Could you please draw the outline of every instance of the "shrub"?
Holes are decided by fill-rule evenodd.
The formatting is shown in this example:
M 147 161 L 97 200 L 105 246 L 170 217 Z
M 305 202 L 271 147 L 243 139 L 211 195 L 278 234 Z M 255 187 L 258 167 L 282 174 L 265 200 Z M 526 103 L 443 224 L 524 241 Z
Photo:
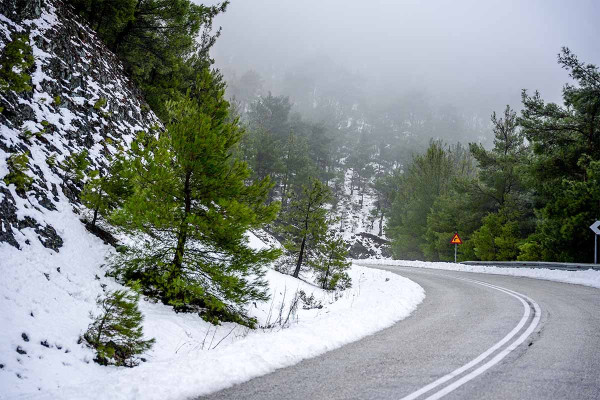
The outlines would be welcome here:
M 96 111 L 98 111 L 105 107 L 107 103 L 107 99 L 103 97 L 100 97 L 95 103 L 93 107 Z
M 49 167 L 54 167 L 56 164 L 56 153 L 53 153 L 46 158 L 46 162 Z
M 93 360 L 102 365 L 112 365 L 132 367 L 138 365 L 139 361 L 136 356 L 150 349 L 154 343 L 155 339 L 143 340 L 143 316 L 137 305 L 139 298 L 139 294 L 120 290 L 109 293 L 104 297 L 99 296 L 96 302 L 100 309 L 100 314 L 96 316 L 89 314 L 93 320 L 83 337 L 87 345 L 96 350 L 96 358 Z
M 33 182 L 33 178 L 26 174 L 29 159 L 26 153 L 12 154 L 7 160 L 7 165 L 10 172 L 4 177 L 4 181 L 7 185 L 14 184 L 16 187 L 17 192 L 23 193 L 29 190 Z
M 34 58 L 32 54 L 32 50 L 28 43 L 28 35 L 16 35 L 14 39 L 5 46 L 0 57 L 0 90 L 4 91 L 11 90 L 16 92 L 31 91 L 30 82 L 31 78 L 28 72 L 34 64 Z
M 77 184 L 81 183 L 85 176 L 85 169 L 89 166 L 89 162 L 87 159 L 88 151 L 84 149 L 81 152 L 73 153 L 64 160 L 61 167 L 65 172 L 67 178 Z

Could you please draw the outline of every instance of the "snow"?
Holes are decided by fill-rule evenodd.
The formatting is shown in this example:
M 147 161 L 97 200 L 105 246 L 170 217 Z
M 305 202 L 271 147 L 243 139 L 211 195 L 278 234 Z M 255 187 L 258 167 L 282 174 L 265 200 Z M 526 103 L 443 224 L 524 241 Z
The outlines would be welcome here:
M 103 260 L 112 250 L 86 231 L 66 199 L 62 197 L 57 211 L 45 213 L 46 220 L 57 228 L 64 240 L 64 245 L 58 253 L 43 247 L 32 230 L 24 228 L 17 239 L 21 244 L 27 239 L 31 243 L 24 252 L 0 243 L 0 272 L 4 278 L 0 282 L 0 325 L 4 327 L 0 342 L 0 398 L 25 398 L 29 396 L 44 399 L 84 398 L 97 399 L 182 399 L 215 391 L 326 352 L 387 327 L 409 315 L 424 298 L 423 288 L 411 281 L 388 272 L 353 266 L 350 272 L 353 282 L 353 288 L 337 293 L 327 292 L 305 282 L 269 269 L 267 276 L 272 297 L 270 301 L 250 306 L 249 312 L 258 319 L 259 325 L 272 327 L 253 330 L 231 323 L 215 327 L 192 314 L 175 314 L 168 306 L 141 300 L 140 307 L 145 316 L 144 328 L 146 336 L 156 338 L 155 347 L 145 356 L 148 361 L 135 368 L 102 367 L 93 362 L 93 351 L 76 342 L 90 322 L 89 311 L 95 311 L 95 299 L 105 284 L 108 291 L 121 287 L 109 278 L 104 277 Z M 313 306 L 321 304 L 323 308 L 309 308 L 303 301 L 295 312 L 290 312 L 290 305 L 302 289 L 308 298 L 314 296 Z M 254 235 L 249 233 L 249 242 L 256 247 L 266 246 Z M 290 315 L 288 324 L 278 324 L 279 314 L 285 319 Z M 17 353 L 17 347 L 27 354 Z
M 410 267 L 469 272 L 526 277 L 559 282 L 568 283 L 600 288 L 600 271 L 596 270 L 584 270 L 574 271 L 556 270 L 541 268 L 510 268 L 490 266 L 470 265 L 455 263 L 433 262 L 398 260 L 356 260 L 362 265 L 393 265 Z
M 68 110 L 66 104 L 91 105 L 102 96 L 107 99 L 109 108 L 121 99 L 129 99 L 131 121 L 112 121 L 111 128 L 115 139 L 130 144 L 133 133 L 159 121 L 152 116 L 133 118 L 131 110 L 138 116 L 142 107 L 129 90 L 127 81 L 118 77 L 121 66 L 101 63 L 118 74 L 109 88 L 86 75 L 85 85 L 71 92 L 59 92 L 62 106 L 53 105 L 54 96 L 44 90 L 45 83 L 58 81 L 45 70 L 57 57 L 44 51 L 39 44 L 49 42 L 48 33 L 61 23 L 50 1 L 40 19 L 22 22 L 23 26 L 33 27 L 30 42 L 35 58 L 32 98 L 19 100 L 33 110 L 32 120 L 24 120 L 20 126 L 0 125 L 3 147 L 25 146 L 31 154 L 29 175 L 35 170 L 42 173 L 34 184 L 47 191 L 53 183 L 57 190 L 56 211 L 42 207 L 31 193 L 24 199 L 16 194 L 14 184 L 7 187 L 15 201 L 17 220 L 32 218 L 42 227 L 53 226 L 65 243 L 56 251 L 44 247 L 33 227 L 12 230 L 21 249 L 0 243 L 0 374 L 0 398 L 72 399 L 181 399 L 208 393 L 323 353 L 387 327 L 409 315 L 424 298 L 424 290 L 414 282 L 389 272 L 354 266 L 349 271 L 354 286 L 342 292 L 326 292 L 304 281 L 269 270 L 267 276 L 271 300 L 250 305 L 247 312 L 258 319 L 259 329 L 252 330 L 229 322 L 216 327 L 193 314 L 175 314 L 170 307 L 144 299 L 139 300 L 144 317 L 145 336 L 157 338 L 154 348 L 143 356 L 147 361 L 134 369 L 101 366 L 93 362 L 94 351 L 77 342 L 91 321 L 89 313 L 96 313 L 96 298 L 104 292 L 123 288 L 106 275 L 105 260 L 115 250 L 87 231 L 80 220 L 80 210 L 68 201 L 61 188 L 62 178 L 45 163 L 49 155 L 59 155 L 57 162 L 85 147 L 68 137 L 76 133 L 78 124 L 86 122 L 85 110 Z M 37 133 L 43 120 L 54 125 L 54 132 L 45 136 L 46 142 L 34 139 L 25 144 L 19 133 L 26 127 Z M 375 197 L 365 193 L 365 205 L 361 208 L 359 222 L 347 232 L 368 232 L 368 213 Z M 255 248 L 279 246 L 276 240 L 264 232 L 247 233 L 249 244 Z M 96 41 L 87 39 L 71 43 L 85 52 L 78 69 L 83 72 L 89 66 Z M 94 135 L 89 155 L 94 165 L 106 161 L 100 153 L 100 136 Z M 4 36 L 24 28 L 0 16 L 0 26 Z M 10 154 L 0 148 L 0 179 L 8 173 L 5 160 Z M 343 204 L 349 209 L 358 202 L 358 193 Z M 95 121 L 106 125 L 106 120 L 93 117 Z

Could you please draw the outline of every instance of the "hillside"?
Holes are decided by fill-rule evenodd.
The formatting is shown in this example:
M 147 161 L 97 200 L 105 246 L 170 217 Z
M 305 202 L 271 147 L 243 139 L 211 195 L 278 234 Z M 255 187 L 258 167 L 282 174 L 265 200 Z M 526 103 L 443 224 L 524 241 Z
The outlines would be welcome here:
M 143 355 L 140 366 L 132 369 L 95 364 L 94 351 L 83 344 L 80 338 L 91 321 L 89 313 L 97 313 L 96 296 L 124 287 L 106 275 L 106 258 L 115 253 L 113 237 L 97 237 L 87 229 L 84 220 L 90 212 L 78 201 L 82 184 L 65 165 L 69 159 L 87 149 L 88 169 L 106 168 L 108 158 L 120 146 L 127 147 L 137 131 L 150 129 L 159 122 L 125 74 L 123 66 L 82 21 L 71 13 L 67 3 L 59 0 L 23 3 L 15 0 L 0 4 L 0 50 L 4 51 L 22 34 L 33 58 L 33 64 L 21 73 L 30 75 L 30 89 L 21 91 L 7 90 L 0 94 L 0 272 L 0 326 L 4 327 L 0 341 L 0 398 L 26 395 L 37 398 L 182 398 L 212 391 L 291 364 L 361 338 L 407 316 L 424 297 L 422 289 L 411 281 L 386 272 L 353 267 L 350 272 L 354 287 L 341 293 L 324 291 L 309 283 L 269 270 L 267 274 L 270 300 L 251 304 L 246 312 L 257 320 L 259 329 L 253 330 L 231 322 L 215 326 L 190 313 L 174 313 L 172 308 L 147 298 L 139 302 L 144 318 L 144 335 L 157 339 L 154 348 Z M 249 232 L 249 244 L 256 248 L 266 245 Z M 29 184 L 22 188 L 10 176 L 16 172 Z M 13 164 L 14 156 L 21 156 L 22 163 Z

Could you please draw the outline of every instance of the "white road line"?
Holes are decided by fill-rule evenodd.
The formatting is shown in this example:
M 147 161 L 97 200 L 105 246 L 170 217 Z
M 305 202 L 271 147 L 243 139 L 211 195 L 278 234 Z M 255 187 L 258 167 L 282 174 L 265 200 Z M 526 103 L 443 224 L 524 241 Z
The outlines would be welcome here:
M 498 363 L 526 339 L 533 331 L 539 322 L 541 313 L 539 306 L 530 298 L 520 293 L 501 287 L 484 282 L 463 278 L 452 277 L 452 278 L 466 281 L 488 287 L 502 292 L 518 299 L 524 307 L 524 312 L 523 316 L 515 328 L 502 339 L 483 353 L 468 363 L 431 383 L 401 399 L 402 400 L 412 400 L 447 382 L 469 369 L 479 364 L 485 359 L 514 337 L 523 327 L 529 318 L 530 314 L 530 307 L 523 298 L 529 300 L 534 307 L 534 318 L 528 328 L 519 338 L 489 361 L 465 376 L 432 395 L 426 398 L 428 400 L 438 399 L 473 379 Z

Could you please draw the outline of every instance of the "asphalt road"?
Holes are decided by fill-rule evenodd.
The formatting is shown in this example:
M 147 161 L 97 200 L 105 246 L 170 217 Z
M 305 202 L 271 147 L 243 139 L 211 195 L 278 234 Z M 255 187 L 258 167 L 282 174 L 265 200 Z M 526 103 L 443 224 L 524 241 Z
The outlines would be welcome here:
M 381 267 L 414 280 L 426 290 L 426 299 L 410 317 L 385 330 L 320 356 L 201 398 L 206 399 L 430 399 L 438 398 L 451 399 L 600 399 L 600 290 L 582 286 L 526 278 L 397 267 Z

